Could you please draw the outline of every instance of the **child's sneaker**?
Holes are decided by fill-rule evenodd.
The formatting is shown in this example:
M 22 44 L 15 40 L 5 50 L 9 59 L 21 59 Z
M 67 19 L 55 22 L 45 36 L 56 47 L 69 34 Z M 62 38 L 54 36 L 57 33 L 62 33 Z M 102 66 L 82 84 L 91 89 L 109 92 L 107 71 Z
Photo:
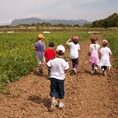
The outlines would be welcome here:
M 64 103 L 62 102 L 60 103 L 59 104 L 59 109 L 62 109 L 64 107 Z
M 102 68 L 102 71 L 104 71 L 104 68 Z
M 54 99 L 51 103 L 51 107 L 49 109 L 50 112 L 53 112 L 54 111 L 57 104 L 57 101 L 55 100 Z
M 103 69 L 102 68 L 103 76 L 107 75 L 106 74 L 106 71 Z
M 40 72 L 43 73 L 43 69 L 41 67 Z
M 75 74 L 77 74 L 77 72 L 75 68 L 73 68 L 74 75 Z
M 96 71 L 91 71 L 92 76 L 95 72 Z
M 41 74 L 43 73 L 43 69 L 41 68 L 40 68 L 38 73 Z

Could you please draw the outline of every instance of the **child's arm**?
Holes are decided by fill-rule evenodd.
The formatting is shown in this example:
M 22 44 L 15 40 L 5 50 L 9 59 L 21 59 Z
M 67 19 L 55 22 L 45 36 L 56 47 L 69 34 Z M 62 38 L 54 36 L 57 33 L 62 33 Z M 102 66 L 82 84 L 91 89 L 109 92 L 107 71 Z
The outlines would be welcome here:
M 36 51 L 37 50 L 35 45 L 34 47 L 34 51 Z
M 102 55 L 102 53 L 101 55 L 100 48 L 98 48 L 98 56 L 100 60 Z
M 112 55 L 112 52 L 110 48 L 109 49 L 109 55 Z
M 89 57 L 91 54 L 91 48 L 89 48 L 88 55 Z
M 68 45 L 68 44 L 71 40 L 71 38 L 64 44 Z
M 112 52 L 110 52 L 109 55 L 112 55 Z

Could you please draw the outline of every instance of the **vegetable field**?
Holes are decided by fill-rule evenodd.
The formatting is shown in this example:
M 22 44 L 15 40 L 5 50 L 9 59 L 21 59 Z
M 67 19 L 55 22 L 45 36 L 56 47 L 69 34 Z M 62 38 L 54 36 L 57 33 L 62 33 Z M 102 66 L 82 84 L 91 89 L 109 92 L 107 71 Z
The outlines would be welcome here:
M 115 33 L 103 33 L 103 37 L 108 40 L 110 45 L 109 45 L 112 51 L 113 55 L 114 56 L 116 60 L 114 65 L 117 69 L 118 67 L 118 33 L 114 32 Z
M 34 49 L 34 44 L 37 40 L 37 35 L 43 32 L 28 32 L 10 33 L 12 34 L 6 33 L 0 33 L 0 50 L 1 48 L 0 55 L 0 118 L 10 118 L 8 117 L 15 118 L 118 118 L 118 81 L 115 80 L 118 79 L 117 73 L 118 65 L 118 33 L 111 31 L 105 31 L 98 33 L 94 32 L 90 33 L 86 32 L 64 32 L 60 31 L 60 32 L 55 31 L 50 33 L 44 33 L 45 38 L 44 41 L 47 48 L 49 42 L 52 41 L 55 43 L 55 49 L 58 44 L 64 44 L 71 37 L 75 35 L 79 36 L 80 42 L 81 50 L 79 54 L 80 55 L 79 60 L 79 66 L 77 70 L 77 74 L 76 75 L 72 73 L 72 65 L 71 60 L 69 57 L 69 48 L 66 48 L 66 53 L 64 58 L 66 58 L 70 66 L 69 70 L 66 72 L 65 85 L 65 93 L 64 102 L 65 106 L 61 111 L 57 106 L 53 112 L 49 112 L 51 102 L 50 93 L 50 80 L 48 76 L 48 70 L 45 64 L 44 68 L 44 72 L 41 76 L 37 72 L 38 68 L 37 67 L 37 62 Z M 113 53 L 113 56 L 111 56 L 111 65 L 114 66 L 106 71 L 106 76 L 103 75 L 101 68 L 98 68 L 97 72 L 91 75 L 91 67 L 88 61 L 89 56 L 87 55 L 90 43 L 90 38 L 97 37 L 101 46 L 103 38 L 109 40 L 109 45 Z M 116 60 L 115 64 L 114 62 L 115 58 Z
M 38 32 L 22 32 L 18 33 L 1 33 L 0 36 L 0 50 L 1 48 L 0 55 L 0 89 L 4 87 L 7 83 L 16 81 L 17 80 L 22 76 L 24 76 L 28 74 L 34 70 L 35 67 L 36 69 L 37 64 L 37 60 L 36 60 L 34 48 L 34 44 L 37 40 L 37 35 L 40 33 Z M 45 38 L 44 42 L 45 42 L 47 48 L 49 42 L 52 41 L 55 43 L 55 47 L 59 44 L 65 44 L 66 40 L 71 37 L 75 35 L 79 36 L 80 41 L 82 41 L 86 39 L 89 35 L 87 32 L 51 32 L 53 33 L 44 34 Z

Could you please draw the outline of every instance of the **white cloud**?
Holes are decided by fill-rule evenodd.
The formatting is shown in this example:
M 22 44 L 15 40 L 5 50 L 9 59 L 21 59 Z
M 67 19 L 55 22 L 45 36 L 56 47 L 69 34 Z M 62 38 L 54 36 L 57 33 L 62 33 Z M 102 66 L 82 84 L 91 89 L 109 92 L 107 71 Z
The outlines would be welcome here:
M 117 7 L 118 1 L 116 0 L 67 0 L 69 1 L 61 0 L 23 0 L 1 0 L 0 7 L 0 17 L 1 15 L 0 21 L 6 21 L 12 19 L 12 20 L 22 18 L 32 17 L 45 18 L 50 18 L 71 19 L 82 19 L 91 20 L 91 21 L 105 17 L 106 17 L 109 15 L 110 15 L 115 12 L 118 12 L 118 5 Z

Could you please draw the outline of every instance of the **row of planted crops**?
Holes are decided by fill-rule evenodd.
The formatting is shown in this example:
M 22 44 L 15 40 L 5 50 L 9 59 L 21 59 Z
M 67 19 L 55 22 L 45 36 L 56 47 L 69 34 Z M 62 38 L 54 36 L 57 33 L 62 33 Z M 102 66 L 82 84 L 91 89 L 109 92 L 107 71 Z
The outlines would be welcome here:
M 28 74 L 34 70 L 37 66 L 37 61 L 35 56 L 34 45 L 34 44 L 37 40 L 37 35 L 42 32 L 18 32 L 16 33 L 0 33 L 0 89 L 2 89 L 7 83 L 16 81 L 17 80 L 22 76 L 24 76 Z M 82 41 L 84 40 L 90 35 L 86 32 L 50 32 L 52 33 L 42 34 L 45 36 L 45 40 L 44 41 L 46 45 L 47 48 L 50 41 L 52 41 L 55 43 L 55 47 L 59 44 L 65 44 L 65 43 L 68 39 L 69 38 L 75 35 L 79 36 L 81 42 Z
M 115 61 L 114 66 L 117 70 L 118 68 L 118 33 L 116 32 L 104 32 L 103 35 L 103 37 L 109 41 L 109 47 L 111 48 L 114 58 L 115 56 Z
M 7 83 L 16 81 L 17 80 L 22 76 L 24 76 L 28 74 L 34 70 L 37 66 L 37 61 L 35 56 L 34 45 L 34 44 L 37 40 L 37 35 L 43 32 L 20 32 L 18 33 L 0 33 L 0 89 L 4 87 Z M 84 41 L 90 34 L 87 32 L 50 32 L 52 33 L 42 34 L 45 36 L 45 40 L 44 41 L 46 45 L 47 48 L 50 41 L 52 41 L 55 43 L 55 47 L 60 44 L 65 44 L 65 43 L 70 37 L 75 36 L 73 35 L 79 36 L 80 41 Z M 117 69 L 118 65 L 118 33 L 114 32 L 103 32 L 102 34 L 104 38 L 108 40 L 110 44 L 110 47 L 113 53 L 113 55 L 116 59 L 114 67 L 115 66 Z

